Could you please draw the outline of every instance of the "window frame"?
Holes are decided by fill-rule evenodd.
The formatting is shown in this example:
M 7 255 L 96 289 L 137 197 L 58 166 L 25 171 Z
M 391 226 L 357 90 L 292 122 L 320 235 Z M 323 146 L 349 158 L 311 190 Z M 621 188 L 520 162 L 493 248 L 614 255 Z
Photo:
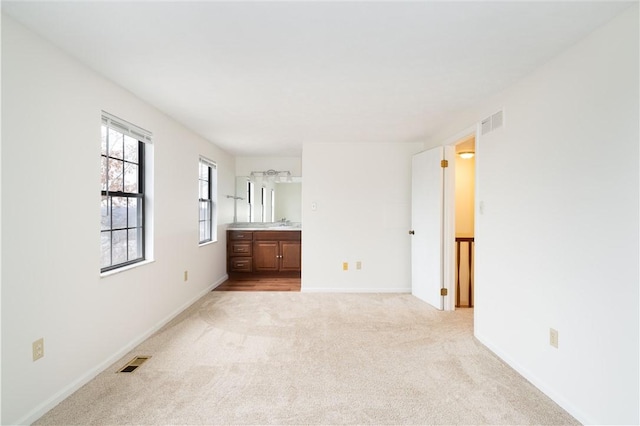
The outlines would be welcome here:
M 101 127 L 101 132 L 106 129 L 106 150 L 101 152 L 101 161 L 105 161 L 105 167 L 101 171 L 101 183 L 105 183 L 103 188 L 101 184 L 101 220 L 100 239 L 102 252 L 102 239 L 104 234 L 108 232 L 110 240 L 109 249 L 109 266 L 102 266 L 102 257 L 100 261 L 101 266 L 100 273 L 106 273 L 130 266 L 145 261 L 147 257 L 146 236 L 147 232 L 146 191 L 146 155 L 145 142 L 150 142 L 151 138 L 150 132 L 103 112 Z M 123 144 L 126 137 L 137 141 L 137 162 L 127 159 L 123 148 L 122 158 L 112 156 L 109 141 L 111 131 L 116 132 L 123 138 Z M 126 249 L 126 260 L 113 264 L 113 253 L 114 247 L 113 240 L 115 231 L 126 231 L 125 245 Z M 124 227 L 114 228 L 113 207 L 114 198 L 126 198 L 126 218 Z M 111 179 L 109 172 L 109 165 L 114 161 L 121 162 L 123 167 L 122 180 L 122 191 L 109 190 Z M 137 192 L 126 191 L 125 167 L 128 163 L 137 166 Z M 135 230 L 137 247 L 136 251 L 137 257 L 129 259 L 130 230 Z M 137 204 L 135 226 L 130 226 L 129 199 L 135 199 Z M 108 215 L 109 228 L 103 228 L 104 223 L 102 219 L 104 200 L 107 204 L 106 208 Z
M 198 164 L 198 234 L 199 245 L 203 245 L 217 241 L 217 164 L 207 158 L 200 156 Z M 202 187 L 201 182 L 203 182 L 201 170 L 203 166 L 207 168 L 207 198 L 203 198 Z M 205 235 L 205 239 L 201 239 L 201 229 L 202 223 L 209 221 L 208 235 Z M 201 203 L 208 203 L 208 217 L 203 219 L 201 209 Z
M 250 180 L 247 180 L 247 198 L 248 218 L 248 222 L 254 222 L 254 213 L 255 183 Z
M 276 221 L 275 210 L 275 191 L 272 187 L 271 191 L 270 196 L 271 194 L 271 212 L 272 222 L 274 222 Z
M 262 222 L 266 222 L 267 218 L 267 207 L 266 192 L 267 188 L 263 186 L 261 188 L 261 220 Z

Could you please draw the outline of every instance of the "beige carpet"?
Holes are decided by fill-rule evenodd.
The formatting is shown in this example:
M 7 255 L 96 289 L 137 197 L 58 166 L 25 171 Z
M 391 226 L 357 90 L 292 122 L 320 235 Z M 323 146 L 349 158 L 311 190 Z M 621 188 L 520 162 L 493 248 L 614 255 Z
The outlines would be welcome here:
M 250 424 L 578 424 L 574 419 L 475 340 L 472 335 L 472 311 L 438 312 L 412 296 L 403 294 L 325 294 L 270 292 L 211 292 L 128 355 L 41 418 L 36 424 L 80 425 Z M 151 359 L 134 373 L 114 373 L 117 369 L 135 355 L 152 355 Z

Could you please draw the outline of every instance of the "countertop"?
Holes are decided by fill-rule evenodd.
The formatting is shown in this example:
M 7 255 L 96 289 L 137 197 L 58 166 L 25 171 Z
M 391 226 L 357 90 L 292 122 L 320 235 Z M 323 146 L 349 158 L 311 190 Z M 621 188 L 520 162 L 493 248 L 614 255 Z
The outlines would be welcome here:
M 231 224 L 226 230 L 239 231 L 302 231 L 302 227 L 296 226 L 284 226 L 262 227 L 247 227 L 243 226 L 235 227 Z

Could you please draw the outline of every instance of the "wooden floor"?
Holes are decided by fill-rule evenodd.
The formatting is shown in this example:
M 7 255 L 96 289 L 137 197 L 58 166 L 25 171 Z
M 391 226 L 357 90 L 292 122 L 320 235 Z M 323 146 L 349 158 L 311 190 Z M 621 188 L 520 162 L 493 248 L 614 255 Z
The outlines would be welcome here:
M 299 292 L 301 287 L 301 279 L 299 276 L 295 277 L 275 277 L 266 275 L 264 276 L 230 276 L 230 278 L 219 286 L 214 289 L 214 291 L 294 291 Z

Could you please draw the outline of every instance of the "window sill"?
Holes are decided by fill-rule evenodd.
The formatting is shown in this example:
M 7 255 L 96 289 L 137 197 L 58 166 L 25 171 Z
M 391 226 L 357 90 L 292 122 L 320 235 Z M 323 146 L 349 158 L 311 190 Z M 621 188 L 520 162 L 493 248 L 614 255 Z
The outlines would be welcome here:
M 217 240 L 211 240 L 213 241 L 208 241 L 203 243 L 199 243 L 199 247 L 202 247 L 213 244 L 217 242 Z
M 100 274 L 100 278 L 105 278 L 116 274 L 136 268 L 145 265 L 150 264 L 155 262 L 155 260 L 151 259 L 150 259 L 120 268 L 101 273 Z

